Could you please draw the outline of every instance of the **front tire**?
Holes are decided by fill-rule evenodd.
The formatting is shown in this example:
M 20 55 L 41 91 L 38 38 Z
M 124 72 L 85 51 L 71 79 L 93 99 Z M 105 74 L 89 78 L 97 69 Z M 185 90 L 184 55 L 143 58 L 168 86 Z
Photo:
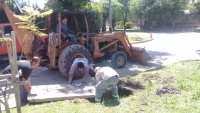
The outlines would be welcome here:
M 89 64 L 93 63 L 92 62 L 92 58 L 89 51 L 83 46 L 78 44 L 74 44 L 69 46 L 68 46 L 64 49 L 62 51 L 59 57 L 58 62 L 58 67 L 63 76 L 64 76 L 68 77 L 71 66 L 75 58 L 85 58 L 87 59 Z
M 111 62 L 112 66 L 116 69 L 125 67 L 127 61 L 127 57 L 125 53 L 120 51 L 118 51 L 114 53 L 111 58 Z

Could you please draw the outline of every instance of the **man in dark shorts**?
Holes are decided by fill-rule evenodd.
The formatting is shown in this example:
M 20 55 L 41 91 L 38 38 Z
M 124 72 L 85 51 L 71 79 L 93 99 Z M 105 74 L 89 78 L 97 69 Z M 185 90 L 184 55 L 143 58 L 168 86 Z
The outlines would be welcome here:
M 33 68 L 37 68 L 40 64 L 40 58 L 36 56 L 34 56 L 31 61 L 27 60 L 19 60 L 21 61 L 17 62 L 18 70 L 22 69 L 21 70 L 22 72 L 22 76 L 19 77 L 20 82 L 21 81 L 25 81 L 28 80 L 28 84 L 21 85 L 19 86 L 20 90 L 20 95 L 21 105 L 23 106 L 27 104 L 28 102 L 28 100 L 27 99 L 30 94 L 31 88 L 30 76 Z M 11 69 L 10 65 L 8 66 L 3 70 L 2 75 L 5 74 L 9 74 L 11 73 Z

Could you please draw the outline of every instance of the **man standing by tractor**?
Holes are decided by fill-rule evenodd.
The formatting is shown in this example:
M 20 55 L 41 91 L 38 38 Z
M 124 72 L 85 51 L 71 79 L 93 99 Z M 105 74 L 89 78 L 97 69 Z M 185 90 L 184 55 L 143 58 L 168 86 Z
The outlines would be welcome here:
M 70 30 L 67 24 L 67 17 L 62 17 L 61 20 L 61 33 L 65 40 L 66 39 L 68 38 L 71 42 L 76 42 L 76 38 L 74 34 L 73 35 L 73 31 Z M 59 30 L 58 27 L 59 29 L 59 25 L 58 23 L 56 30 L 58 34 Z
M 87 82 L 86 81 L 86 78 L 90 75 L 92 77 L 96 76 L 95 75 L 95 72 L 93 68 L 89 63 L 88 65 L 88 60 L 85 58 L 76 58 L 73 63 L 70 69 L 69 76 L 69 84 L 73 83 L 72 82 L 73 77 L 75 79 L 79 79 L 83 78 L 83 83 Z
M 109 86 L 111 86 L 112 90 L 112 94 L 114 99 L 117 100 L 119 99 L 117 84 L 119 81 L 119 76 L 117 72 L 111 68 L 109 67 L 97 67 L 95 68 L 96 76 L 95 74 L 97 84 L 96 86 L 96 90 L 95 103 L 99 103 L 101 102 L 101 98 L 103 93 L 103 89 L 104 90 Z
M 21 70 L 22 72 L 22 76 L 19 77 L 19 80 L 22 81 L 28 81 L 28 84 L 20 85 L 19 87 L 20 91 L 20 95 L 21 105 L 23 106 L 27 104 L 28 102 L 28 96 L 30 95 L 31 87 L 30 76 L 33 68 L 37 68 L 40 64 L 40 58 L 35 56 L 36 57 L 33 57 L 31 61 L 25 60 L 21 60 L 18 62 L 17 63 L 18 70 Z M 11 68 L 9 64 L 3 71 L 2 74 L 10 74 L 11 72 Z

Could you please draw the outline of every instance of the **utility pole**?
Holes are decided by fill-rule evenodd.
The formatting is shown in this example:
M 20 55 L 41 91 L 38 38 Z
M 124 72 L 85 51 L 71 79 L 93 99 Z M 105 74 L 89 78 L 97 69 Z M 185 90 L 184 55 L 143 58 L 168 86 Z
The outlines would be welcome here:
M 111 0 L 109 0 L 109 23 L 110 23 L 109 27 L 109 31 L 112 32 L 112 5 Z

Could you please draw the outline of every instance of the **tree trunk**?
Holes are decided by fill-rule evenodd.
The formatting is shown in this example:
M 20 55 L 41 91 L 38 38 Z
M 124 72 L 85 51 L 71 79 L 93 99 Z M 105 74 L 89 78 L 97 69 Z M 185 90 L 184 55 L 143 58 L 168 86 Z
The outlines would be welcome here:
M 106 22 L 109 16 L 107 15 L 105 16 L 103 16 L 103 21 L 102 32 L 105 32 L 106 30 Z
M 123 22 L 124 27 L 124 31 L 126 31 L 126 25 L 125 27 L 126 21 Z
M 142 20 L 141 18 L 140 21 L 140 28 L 143 29 Z
M 112 25 L 113 30 L 115 30 L 115 25 Z

